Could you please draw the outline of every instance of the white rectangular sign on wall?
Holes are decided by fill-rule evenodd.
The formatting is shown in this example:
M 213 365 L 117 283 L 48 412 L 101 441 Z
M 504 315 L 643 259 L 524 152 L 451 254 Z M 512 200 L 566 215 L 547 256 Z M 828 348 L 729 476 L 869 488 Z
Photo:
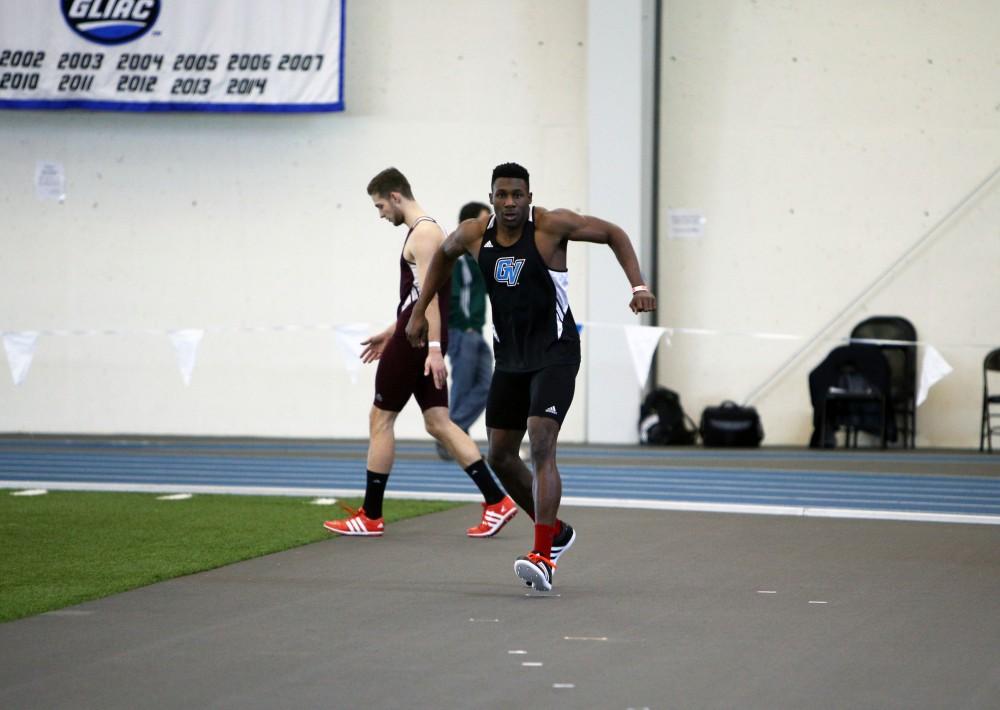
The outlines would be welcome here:
M 82 109 L 132 111 L 299 112 L 343 110 L 344 0 L 0 0 L 0 109 Z
M 668 239 L 699 239 L 704 237 L 707 219 L 699 210 L 669 208 L 668 213 Z

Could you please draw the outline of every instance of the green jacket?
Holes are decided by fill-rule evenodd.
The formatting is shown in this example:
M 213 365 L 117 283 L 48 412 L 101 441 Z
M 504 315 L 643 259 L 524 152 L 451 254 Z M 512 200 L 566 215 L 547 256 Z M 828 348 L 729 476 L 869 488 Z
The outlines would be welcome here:
M 465 254 L 455 262 L 452 272 L 452 284 L 448 328 L 466 330 L 472 329 L 480 332 L 485 324 L 485 285 L 478 265 L 469 254 Z

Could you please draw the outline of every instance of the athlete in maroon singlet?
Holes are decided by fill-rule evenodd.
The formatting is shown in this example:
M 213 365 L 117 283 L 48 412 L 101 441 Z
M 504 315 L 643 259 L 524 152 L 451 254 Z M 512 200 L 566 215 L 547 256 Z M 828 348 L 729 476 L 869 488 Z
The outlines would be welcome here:
M 394 459 L 394 426 L 396 418 L 412 395 L 423 413 L 426 429 L 464 469 L 483 494 L 481 523 L 465 531 L 471 537 L 490 537 L 500 530 L 516 513 L 516 505 L 497 485 L 475 442 L 449 418 L 446 373 L 443 357 L 447 347 L 447 328 L 450 279 L 446 279 L 429 300 L 427 314 L 429 341 L 420 349 L 412 348 L 407 341 L 405 331 L 431 258 L 446 237 L 442 228 L 426 214 L 414 198 L 408 181 L 398 169 L 387 168 L 370 181 L 367 190 L 380 216 L 396 226 L 405 224 L 408 228 L 400 258 L 400 298 L 396 321 L 383 331 L 363 342 L 362 362 L 379 361 L 375 382 L 375 394 L 369 422 L 370 438 L 367 460 L 366 494 L 363 506 L 346 519 L 327 521 L 324 525 L 329 531 L 345 535 L 379 537 L 384 531 L 382 506 L 385 489 Z

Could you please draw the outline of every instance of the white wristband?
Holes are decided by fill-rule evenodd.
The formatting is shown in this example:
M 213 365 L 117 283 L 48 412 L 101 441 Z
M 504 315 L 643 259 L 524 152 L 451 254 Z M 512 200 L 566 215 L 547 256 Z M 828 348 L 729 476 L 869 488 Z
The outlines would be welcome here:
M 440 350 L 441 349 L 441 345 L 440 341 L 429 341 L 428 344 L 428 348 L 436 348 Z
M 648 293 L 649 289 L 648 286 L 642 284 L 637 286 L 632 287 L 632 292 L 633 294 L 637 293 L 641 291 L 647 291 Z

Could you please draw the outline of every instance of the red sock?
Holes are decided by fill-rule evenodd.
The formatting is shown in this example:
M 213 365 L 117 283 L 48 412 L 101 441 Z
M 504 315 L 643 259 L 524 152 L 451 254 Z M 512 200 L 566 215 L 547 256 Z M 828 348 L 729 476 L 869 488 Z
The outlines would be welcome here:
M 548 559 L 551 558 L 551 550 L 553 538 L 555 534 L 555 526 L 535 523 L 535 541 L 533 551 L 537 554 Z

